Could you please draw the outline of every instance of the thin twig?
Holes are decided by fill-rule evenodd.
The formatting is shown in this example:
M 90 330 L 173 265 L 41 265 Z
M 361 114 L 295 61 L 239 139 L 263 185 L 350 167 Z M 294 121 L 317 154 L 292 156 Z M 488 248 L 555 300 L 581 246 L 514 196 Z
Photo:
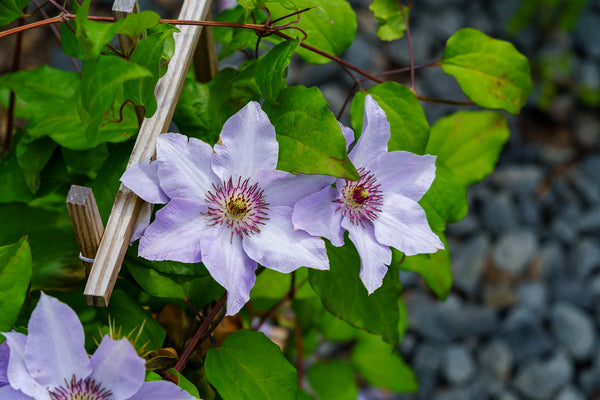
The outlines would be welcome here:
M 415 86 L 415 78 L 414 57 L 411 37 L 410 30 L 406 16 L 403 7 L 402 0 L 399 0 L 399 5 L 401 13 L 406 30 L 406 34 L 408 43 L 409 53 L 410 66 L 411 80 L 411 90 L 416 93 Z M 410 0 L 409 3 L 412 9 L 412 0 Z
M 63 7 L 54 0 L 49 0 L 51 3 L 63 13 L 65 14 L 69 14 L 69 12 Z
M 0 150 L 0 155 L 3 155 L 10 150 L 12 142 L 12 134 L 14 127 L 14 116 L 15 112 L 16 96 L 15 92 L 11 88 L 9 99 L 8 113 L 5 136 L 2 146 Z M 16 38 L 15 51 L 13 57 L 12 72 L 17 72 L 20 68 L 20 62 L 22 46 L 23 33 L 21 31 Z M 21 27 L 24 23 L 24 18 L 18 18 L 18 23 Z

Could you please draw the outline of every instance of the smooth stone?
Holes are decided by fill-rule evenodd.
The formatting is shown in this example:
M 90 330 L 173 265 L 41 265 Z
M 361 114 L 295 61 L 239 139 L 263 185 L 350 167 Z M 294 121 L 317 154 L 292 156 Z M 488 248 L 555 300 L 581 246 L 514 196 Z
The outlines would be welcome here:
M 483 215 L 483 220 L 487 229 L 491 232 L 498 233 L 515 229 L 518 225 L 517 213 L 513 199 L 508 193 L 501 191 L 491 198 L 490 201 L 484 204 Z
M 475 294 L 479 286 L 486 262 L 490 241 L 487 235 L 479 235 L 469 239 L 465 244 L 460 247 L 458 252 L 451 263 L 452 268 L 453 282 L 454 286 L 470 295 Z
M 596 205 L 596 206 L 581 214 L 578 218 L 578 228 L 581 232 L 591 234 L 600 235 L 600 205 Z M 592 185 L 596 185 L 594 182 Z
M 494 339 L 493 341 L 480 348 L 478 352 L 478 361 L 480 366 L 488 373 L 492 376 L 501 380 L 506 380 L 510 376 L 513 363 L 513 355 L 511 349 L 505 341 L 501 339 Z
M 529 400 L 548 400 L 572 379 L 573 371 L 573 367 L 571 362 L 564 354 L 559 352 L 547 361 L 535 360 L 525 364 L 518 372 L 514 382 L 515 388 Z
M 540 252 L 540 261 L 542 274 L 545 278 L 549 278 L 559 273 L 563 268 L 565 264 L 565 252 L 562 245 L 558 241 L 554 240 L 555 241 L 549 241 L 544 244 Z
M 585 394 L 578 388 L 573 386 L 567 386 L 560 391 L 555 398 L 555 400 L 586 400 Z
M 501 235 L 499 240 L 492 252 L 493 259 L 498 267 L 510 273 L 517 274 L 523 273 L 533 258 L 538 249 L 537 236 L 531 231 L 522 230 L 524 231 L 509 232 Z
M 576 190 L 588 204 L 595 204 L 600 202 L 600 188 L 595 184 L 594 180 L 589 177 L 582 169 L 577 166 L 572 168 L 568 171 L 568 175 Z
M 600 16 L 593 13 L 582 13 L 575 30 L 575 36 L 579 45 L 589 55 L 596 57 L 600 57 L 600 41 L 597 39 L 600 35 Z
M 450 384 L 455 385 L 466 383 L 472 376 L 475 370 L 473 360 L 468 350 L 464 346 L 458 345 L 453 345 L 446 348 L 442 353 L 441 373 Z
M 578 380 L 579 386 L 585 393 L 590 399 L 597 395 L 600 391 L 600 366 L 596 366 L 580 371 L 578 375 Z
M 594 239 L 588 238 L 583 238 L 578 241 L 576 246 L 571 255 L 571 265 L 576 266 L 578 278 L 586 278 L 598 267 L 600 267 L 600 242 Z
M 516 307 L 511 309 L 505 320 L 503 321 L 499 337 L 503 339 L 511 349 L 515 363 L 518 364 L 525 360 L 544 355 L 554 348 L 555 344 L 544 328 L 539 314 L 530 309 L 523 307 Z
M 478 232 L 479 226 L 479 218 L 473 213 L 469 212 L 461 221 L 455 223 L 451 223 L 447 225 L 447 232 L 452 235 L 459 236 L 464 236 L 475 233 L 480 233 Z
M 532 164 L 522 164 L 518 165 L 509 165 L 501 167 L 494 171 L 490 177 L 491 182 L 512 192 L 518 195 L 531 196 L 534 194 L 544 177 L 544 169 L 538 165 Z
M 595 349 L 596 339 L 596 334 L 594 321 L 586 312 L 571 304 L 564 302 L 559 302 L 552 307 L 550 319 L 553 334 L 566 348 L 575 359 L 579 361 L 585 360 L 592 357 Z
M 575 123 L 575 131 L 576 137 L 581 146 L 593 151 L 598 144 L 600 137 L 600 119 L 598 118 L 590 112 L 582 112 L 584 111 L 578 113 Z M 596 182 L 598 178 L 594 174 L 590 175 L 588 171 L 588 176 Z M 600 72 L 595 65 L 595 75 L 600 75 Z M 590 61 L 585 66 L 594 66 Z
M 518 302 L 523 306 L 542 315 L 545 313 L 548 303 L 548 290 L 544 282 L 539 281 L 534 282 L 527 282 L 519 285 L 516 290 L 518 298 Z
M 591 309 L 594 305 L 594 296 L 592 292 L 588 290 L 582 290 L 585 284 L 574 278 L 572 271 L 568 271 L 557 275 L 552 279 L 550 286 L 550 294 L 552 299 L 556 302 L 565 302 L 570 303 L 579 307 Z
M 581 167 L 587 172 L 589 176 L 595 179 L 596 184 L 600 184 L 600 174 L 597 172 L 600 171 L 600 156 L 596 153 L 590 155 L 585 158 L 581 164 Z

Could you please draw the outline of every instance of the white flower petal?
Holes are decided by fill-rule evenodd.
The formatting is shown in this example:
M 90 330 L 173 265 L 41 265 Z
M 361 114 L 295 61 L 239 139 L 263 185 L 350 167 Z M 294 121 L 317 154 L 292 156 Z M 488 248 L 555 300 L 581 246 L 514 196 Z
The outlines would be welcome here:
M 41 385 L 32 378 L 27 368 L 25 358 L 25 350 L 27 338 L 23 333 L 14 332 L 3 333 L 6 339 L 6 342 L 10 349 L 10 356 L 8 362 L 6 374 L 11 387 L 22 392 L 27 395 L 37 399 L 49 400 L 49 396 L 45 386 Z M 10 393 L 12 396 L 16 393 Z
M 356 168 L 364 167 L 379 155 L 387 152 L 388 146 L 387 146 L 390 136 L 390 126 L 384 111 L 377 104 L 371 96 L 367 95 L 365 99 L 365 104 L 362 133 L 356 144 L 349 154 L 350 159 Z
M 344 230 L 341 226 L 342 216 L 341 212 L 336 211 L 339 206 L 339 203 L 334 202 L 338 191 L 333 187 L 329 186 L 307 197 L 296 204 L 293 212 L 292 221 L 295 229 L 301 229 L 314 236 L 321 236 L 327 238 L 335 246 L 342 246 L 344 243 Z
M 270 206 L 282 206 L 293 207 L 300 200 L 318 191 L 327 186 L 329 186 L 334 182 L 335 178 L 323 175 L 308 174 L 301 174 L 295 175 L 288 172 L 276 170 L 263 170 L 256 178 L 264 192 L 265 198 L 267 202 Z
M 150 382 L 144 382 L 142 387 L 135 395 L 128 399 L 129 400 L 198 400 L 197 399 L 173 383 L 165 381 L 154 381 Z
M 345 126 L 340 122 L 338 120 L 338 124 L 339 124 L 342 131 L 343 136 L 346 142 L 346 148 L 347 152 L 349 150 L 351 145 L 354 143 L 355 139 L 354 131 L 350 128 Z
M 141 163 L 130 166 L 123 174 L 120 179 L 121 182 L 138 196 L 147 202 L 157 204 L 163 204 L 168 202 L 169 198 L 160 185 L 158 175 L 158 163 L 146 161 Z

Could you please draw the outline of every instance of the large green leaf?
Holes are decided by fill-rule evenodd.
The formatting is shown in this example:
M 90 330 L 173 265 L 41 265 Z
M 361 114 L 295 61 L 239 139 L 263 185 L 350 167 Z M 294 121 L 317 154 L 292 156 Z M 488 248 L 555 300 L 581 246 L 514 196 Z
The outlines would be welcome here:
M 478 30 L 470 28 L 460 30 L 449 38 L 442 59 L 442 68 L 445 73 L 454 76 L 457 80 L 461 88 L 469 98 L 479 105 L 486 108 L 500 108 L 514 114 L 518 113 L 525 104 L 527 99 L 533 88 L 528 60 L 509 42 L 491 38 Z
M 142 11 L 138 13 L 129 14 L 117 28 L 115 33 L 127 35 L 133 39 L 137 39 L 146 30 L 154 27 L 160 23 L 160 15 L 152 11 Z
M 113 23 L 105 23 L 93 21 L 87 19 L 91 0 L 85 0 L 78 9 L 76 14 L 76 35 L 81 51 L 78 55 L 82 55 L 84 59 L 95 59 L 100 55 L 106 44 L 110 42 L 119 26 L 124 22 L 123 20 Z
M 257 67 L 256 81 L 264 97 L 268 100 L 276 100 L 281 89 L 286 86 L 285 79 L 287 73 L 287 69 L 292 57 L 299 45 L 299 40 L 290 40 L 279 44 L 269 51 L 266 55 L 262 56 L 258 62 Z
M 242 329 L 230 335 L 219 348 L 213 348 L 208 351 L 205 361 L 205 372 L 210 383 L 216 387 L 223 400 L 267 400 L 296 399 L 298 380 L 295 368 L 285 359 L 278 346 L 265 337 L 263 333 Z
M 221 45 L 218 57 L 221 60 L 232 55 L 237 51 L 242 51 L 247 52 L 251 50 L 255 51 L 257 42 L 259 38 L 254 31 L 250 29 L 223 27 L 214 27 L 213 29 L 215 42 Z M 215 21 L 239 23 L 245 23 L 247 14 L 245 9 L 239 6 L 225 10 L 215 18 Z M 256 23 L 261 24 L 267 19 L 263 12 L 254 13 Z
M 16 155 L 16 146 L 13 146 L 9 151 L 0 158 L 0 203 L 8 203 L 16 201 L 27 201 L 33 199 L 33 195 L 18 163 Z M 13 140 L 17 141 L 22 134 L 13 136 Z
M 278 169 L 299 173 L 324 174 L 352 180 L 358 179 L 358 174 L 348 158 L 344 139 L 339 125 L 335 117 L 327 107 L 327 102 L 317 87 L 294 86 L 282 89 L 276 103 L 267 103 L 263 107 L 276 129 L 279 146 Z
M 327 248 L 330 264 L 330 271 L 309 270 L 309 282 L 320 297 L 326 309 L 335 316 L 347 322 L 354 327 L 382 336 L 386 342 L 394 344 L 398 343 L 398 327 L 399 313 L 397 299 L 401 291 L 401 287 L 396 278 L 397 270 L 391 267 L 385 278 L 382 286 L 369 296 L 359 276 L 360 264 L 359 254 L 351 243 L 339 248 L 328 244 Z
M 406 25 L 403 18 L 408 22 L 410 6 L 402 6 L 402 10 L 401 12 L 400 5 L 401 3 L 396 0 L 374 0 L 369 7 L 378 21 L 377 35 L 383 40 L 390 41 L 398 39 L 403 37 L 406 30 Z
M 351 105 L 351 120 L 356 134 L 361 132 L 364 113 L 364 101 L 366 94 L 370 94 L 379 106 L 383 109 L 390 124 L 391 136 L 388 145 L 388 151 L 404 150 L 419 154 L 424 154 L 429 135 L 429 126 L 423 109 L 413 93 L 406 87 L 394 82 L 386 82 L 369 88 L 366 92 L 358 92 Z
M 49 161 L 57 145 L 50 139 L 46 137 L 38 139 L 33 139 L 30 137 L 25 137 L 18 142 L 16 149 L 16 155 L 17 161 L 23 172 L 25 180 L 29 188 L 33 193 L 37 192 L 41 184 L 40 177 L 40 173 Z
M 366 380 L 369 384 L 380 387 L 386 388 L 395 392 L 412 392 L 418 390 L 418 383 L 415 374 L 399 355 L 395 351 L 394 347 L 384 342 L 377 336 L 364 334 L 352 350 L 351 361 L 357 370 Z
M 299 22 L 293 25 L 303 30 L 308 38 L 302 42 L 333 55 L 341 55 L 352 43 L 356 34 L 357 22 L 356 15 L 348 2 L 344 0 L 294 0 L 294 4 L 298 10 L 314 7 L 303 13 Z M 303 48 L 297 52 L 305 61 L 316 64 L 323 64 L 331 61 L 330 59 Z M 290 9 L 276 3 L 267 3 L 272 15 L 272 21 L 290 14 Z M 285 33 L 303 40 L 304 36 L 300 31 L 294 30 L 286 30 Z M 293 16 L 277 22 L 277 24 L 284 24 L 292 21 L 298 16 Z M 267 38 L 274 39 L 275 35 Z
M 24 8 L 29 4 L 30 0 L 3 0 L 0 3 L 0 26 L 9 24 L 9 23 L 22 16 Z
M 489 111 L 460 111 L 440 119 L 432 126 L 429 140 L 426 150 L 427 154 L 435 154 L 441 162 L 451 169 L 458 181 L 467 186 L 479 181 L 492 172 L 502 149 L 509 137 L 510 133 L 504 115 Z
M 32 274 L 32 263 L 29 243 L 26 237 L 22 237 L 16 244 L 0 247 L 0 308 L 2 311 L 0 314 L 0 332 L 9 332 L 13 327 L 25 298 Z
M 358 387 L 356 383 L 352 366 L 345 361 L 337 359 L 324 362 L 318 362 L 312 365 L 308 372 L 308 381 L 320 400 L 356 400 L 358 393 Z

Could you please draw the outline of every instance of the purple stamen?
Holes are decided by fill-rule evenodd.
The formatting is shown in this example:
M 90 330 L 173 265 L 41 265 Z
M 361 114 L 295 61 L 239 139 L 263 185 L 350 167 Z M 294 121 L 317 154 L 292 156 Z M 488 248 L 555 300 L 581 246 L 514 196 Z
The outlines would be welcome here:
M 378 218 L 378 214 L 380 213 L 383 199 L 383 195 L 375 177 L 370 171 L 362 167 L 357 170 L 360 177 L 358 181 L 350 181 L 346 180 L 342 188 L 340 197 L 333 201 L 340 203 L 336 211 L 340 209 L 344 217 L 348 216 L 352 224 L 364 226 L 366 223 L 371 222 Z
M 101 384 L 96 382 L 92 379 L 88 378 L 84 380 L 82 379 L 77 380 L 73 374 L 71 381 L 69 382 L 65 379 L 65 386 L 61 386 L 52 390 L 49 390 L 49 395 L 52 400 L 111 400 L 113 397 L 111 391 L 103 388 Z

